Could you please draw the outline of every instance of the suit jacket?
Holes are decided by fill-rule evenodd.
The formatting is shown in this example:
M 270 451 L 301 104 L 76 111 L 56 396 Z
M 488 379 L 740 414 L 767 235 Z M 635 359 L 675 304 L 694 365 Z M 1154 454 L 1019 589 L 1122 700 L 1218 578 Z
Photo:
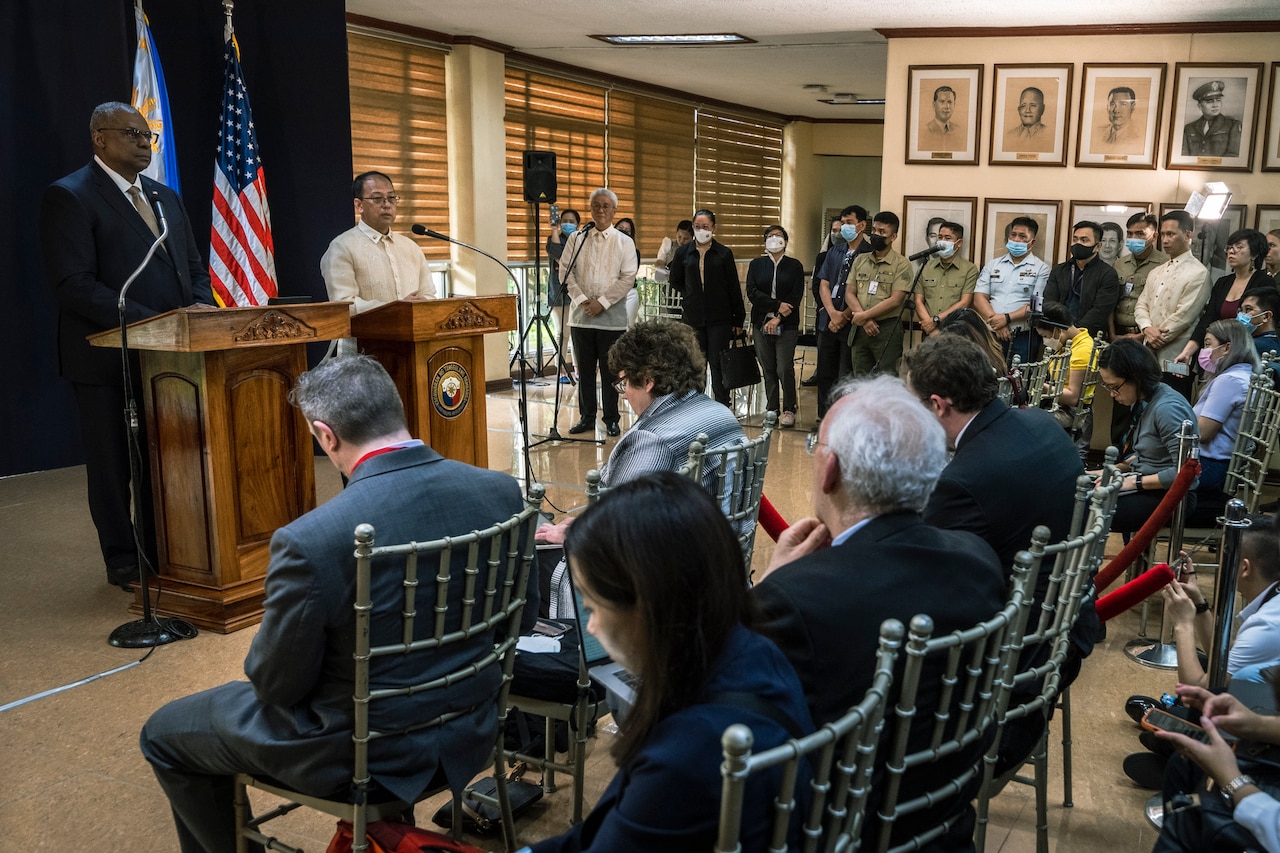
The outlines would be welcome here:
M 774 645 L 766 639 L 741 627 L 736 629 L 695 704 L 675 712 L 658 723 L 632 760 L 620 768 L 587 818 L 562 835 L 532 844 L 533 853 L 575 853 L 579 851 L 707 851 L 715 840 L 721 791 L 721 738 L 726 727 L 738 722 L 751 727 L 756 753 L 780 744 L 790 735 L 778 720 L 732 703 L 724 694 L 750 694 L 772 705 L 803 734 L 813 730 L 794 671 Z M 762 851 L 768 846 L 772 804 L 781 777 L 780 768 L 754 774 L 746 781 L 741 842 L 744 851 Z M 807 785 L 803 779 L 797 787 L 800 804 L 793 822 L 792 849 L 798 849 L 798 820 L 806 814 Z
M 46 278 L 59 303 L 59 350 L 61 375 L 72 381 L 87 384 L 122 384 L 118 351 L 89 346 L 86 336 L 120 325 L 117 304 L 121 288 L 154 240 L 154 235 L 126 197 L 96 161 L 48 186 L 43 196 L 39 223 Z M 129 289 L 125 304 L 126 321 L 133 322 L 194 303 L 214 305 L 208 271 L 201 257 L 181 200 L 170 188 L 144 176 L 140 179 L 145 195 L 162 201 L 171 234 Z
M 1204 117 L 1200 117 L 1184 125 L 1182 156 L 1205 156 L 1236 157 L 1240 155 L 1242 126 L 1241 121 L 1232 117 L 1219 114 L 1208 120 L 1208 129 L 1206 133 Z
M 925 613 L 935 621 L 934 637 L 970 627 L 995 615 L 1008 600 L 1008 573 L 988 544 L 969 532 L 938 529 L 925 523 L 918 514 L 903 511 L 873 518 L 843 543 L 804 557 L 773 572 L 752 589 L 762 613 L 758 628 L 778 644 L 799 675 L 816 724 L 831 722 L 863 698 L 871 683 L 881 621 L 894 617 L 907 625 L 914 614 Z M 901 800 L 910 799 L 943 778 L 951 778 L 979 759 L 986 746 L 980 741 L 964 752 L 922 769 L 926 778 L 909 774 L 903 780 Z M 936 707 L 942 660 L 926 660 L 917 703 L 919 710 L 908 743 L 908 752 L 927 747 L 932 715 L 926 710 Z M 969 806 L 976 784 L 954 801 L 941 804 L 939 817 Z M 900 683 L 896 678 L 888 703 L 896 702 Z M 875 821 L 869 819 L 867 832 L 874 832 Z M 900 677 L 903 663 L 901 656 L 896 670 Z M 875 813 L 875 802 L 868 809 L 869 817 Z
M 682 294 L 682 321 L 690 326 L 703 327 L 718 325 L 743 326 L 746 315 L 745 306 L 733 252 L 726 246 L 713 240 L 700 267 L 696 242 L 690 242 L 678 248 L 669 268 L 669 282 L 671 289 Z
M 1038 409 L 1012 409 L 1000 400 L 993 400 L 975 416 L 963 433 L 952 460 L 943 471 L 922 515 L 928 523 L 942 528 L 968 531 L 982 538 L 995 550 L 1001 565 L 1011 569 L 1017 552 L 1029 548 L 1034 527 L 1048 525 L 1052 543 L 1067 538 L 1074 509 L 1076 479 L 1085 472 L 1072 440 L 1050 414 Z M 1092 648 L 1097 622 L 1091 598 L 1082 609 L 1075 641 L 1085 655 Z M 1046 595 L 1052 565 L 1045 565 L 1036 581 L 1034 603 L 1038 606 Z
M 1078 326 L 1088 329 L 1093 336 L 1108 329 L 1108 321 L 1120 296 L 1119 278 L 1114 269 L 1096 256 L 1083 270 L 1079 313 L 1074 319 Z M 1055 301 L 1065 305 L 1071 290 L 1073 259 L 1056 266 L 1051 270 L 1043 296 L 1045 301 Z
M 523 507 L 519 486 L 511 476 L 444 459 L 428 446 L 415 446 L 369 458 L 357 467 L 343 493 L 276 532 L 272 539 L 263 620 L 244 663 L 249 683 L 235 682 L 208 692 L 238 753 L 252 758 L 254 769 L 306 792 L 326 794 L 348 785 L 352 771 L 352 718 L 355 570 L 353 530 L 365 521 L 375 526 L 375 545 L 429 540 L 488 526 L 511 516 Z M 454 786 L 464 787 L 486 762 L 496 737 L 496 718 L 491 700 L 499 685 L 499 673 L 491 671 L 487 677 L 372 705 L 370 724 L 375 728 L 395 728 L 429 719 L 445 711 L 476 708 L 445 725 L 370 743 L 370 768 L 374 779 L 393 794 L 410 801 L 424 790 L 440 767 Z M 483 635 L 439 653 L 425 671 L 418 655 L 411 665 L 396 657 L 375 660 L 370 676 L 377 684 L 408 683 L 450 671 L 492 648 L 492 635 Z M 403 562 L 397 558 L 374 570 L 372 592 L 376 614 L 380 602 L 400 601 Z M 371 632 L 373 644 L 399 641 L 399 604 L 376 618 Z M 465 552 L 455 556 L 446 631 L 457 625 Z M 538 611 L 537 572 L 531 572 L 524 623 L 531 630 Z M 419 597 L 419 636 L 428 635 L 432 626 Z M 427 569 L 424 584 L 435 573 Z

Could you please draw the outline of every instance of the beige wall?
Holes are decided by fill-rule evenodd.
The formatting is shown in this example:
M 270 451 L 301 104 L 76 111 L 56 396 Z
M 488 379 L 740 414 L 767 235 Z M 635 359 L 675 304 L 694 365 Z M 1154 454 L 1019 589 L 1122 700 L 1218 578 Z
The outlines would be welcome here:
M 787 253 L 802 261 L 807 270 L 812 266 L 827 224 L 822 221 L 824 209 L 858 203 L 872 210 L 878 209 L 880 194 L 880 153 L 883 134 L 879 124 L 827 123 L 792 121 L 783 132 L 783 221 L 791 237 Z
M 478 247 L 505 261 L 507 254 L 505 222 L 506 212 L 504 100 L 505 60 L 503 54 L 476 46 L 455 46 L 446 60 L 446 99 L 449 130 L 450 236 Z M 452 285 L 455 295 L 507 294 L 508 276 L 500 266 L 471 250 L 451 244 Z M 486 380 L 503 379 L 509 375 L 507 335 L 492 334 L 485 337 Z
M 1157 162 L 1163 165 L 1169 130 L 1174 69 L 1176 62 L 1212 62 L 1273 61 L 1277 56 L 1275 33 L 1239 34 L 1089 36 L 1083 37 L 936 39 L 890 39 L 888 54 L 882 205 L 901 213 L 903 195 L 977 196 L 979 225 L 973 239 L 986 240 L 981 221 L 985 198 L 1025 198 L 1063 201 L 1062 222 L 1069 217 L 1070 201 L 1152 202 L 1156 211 L 1163 202 L 1182 203 L 1207 180 L 1224 180 L 1235 194 L 1232 202 L 1247 204 L 1246 224 L 1252 228 L 1256 204 L 1280 204 L 1280 173 L 1260 172 L 1265 105 L 1259 118 L 1254 173 L 1040 166 L 988 165 L 994 63 L 1074 63 L 1067 149 L 1067 163 L 1074 163 L 1083 62 L 1162 62 L 1168 65 Z M 905 161 L 908 66 L 944 63 L 984 65 L 979 166 L 906 165 Z M 1269 66 L 1264 70 L 1263 99 L 1267 96 Z M 1068 241 L 1059 229 L 1059 256 Z

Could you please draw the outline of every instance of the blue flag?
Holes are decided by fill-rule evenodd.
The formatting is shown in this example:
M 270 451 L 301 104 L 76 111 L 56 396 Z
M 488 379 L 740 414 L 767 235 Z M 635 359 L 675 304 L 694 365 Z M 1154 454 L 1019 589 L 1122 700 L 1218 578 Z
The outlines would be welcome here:
M 132 88 L 132 104 L 144 117 L 155 135 L 152 141 L 153 154 L 151 164 L 142 173 L 180 192 L 175 145 L 167 92 L 158 54 L 141 1 L 136 0 L 135 11 L 137 43 Z

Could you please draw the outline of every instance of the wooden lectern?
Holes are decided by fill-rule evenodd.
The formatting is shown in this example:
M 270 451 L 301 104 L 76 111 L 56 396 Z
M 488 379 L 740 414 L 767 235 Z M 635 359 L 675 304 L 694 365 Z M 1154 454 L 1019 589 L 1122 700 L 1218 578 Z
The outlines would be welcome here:
M 352 317 L 351 328 L 361 352 L 366 352 L 383 364 L 395 382 L 404 403 L 410 433 L 446 457 L 482 467 L 488 466 L 485 389 L 484 334 L 513 331 L 517 328 L 515 295 L 454 297 L 427 301 L 396 301 Z
M 202 628 L 225 633 L 255 624 L 261 619 L 270 538 L 275 530 L 315 507 L 314 455 L 311 436 L 303 418 L 287 399 L 296 379 L 307 367 L 305 344 L 349 336 L 349 307 L 346 302 L 215 309 L 182 308 L 129 325 L 128 347 L 142 351 L 143 396 L 151 463 L 161 589 L 152 588 L 152 604 L 160 614 L 182 617 Z M 120 331 L 114 330 L 90 337 L 93 345 L 120 348 Z

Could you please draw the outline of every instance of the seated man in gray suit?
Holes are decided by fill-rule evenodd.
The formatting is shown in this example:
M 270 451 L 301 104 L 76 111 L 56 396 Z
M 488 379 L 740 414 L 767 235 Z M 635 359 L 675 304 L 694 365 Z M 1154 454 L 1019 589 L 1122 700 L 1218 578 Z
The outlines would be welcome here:
M 752 590 L 763 615 L 756 628 L 774 640 L 798 672 L 816 724 L 830 723 L 862 699 L 871 682 L 881 622 L 892 617 L 906 624 L 920 612 L 933 618 L 936 636 L 972 626 L 995 615 L 1006 604 L 1008 567 L 1001 565 L 991 547 L 970 532 L 943 530 L 926 524 L 919 515 L 946 463 L 945 435 L 940 424 L 898 378 L 880 376 L 841 387 L 810 446 L 814 462 L 813 489 L 816 518 L 803 519 L 781 534 L 766 576 Z M 975 817 L 970 801 L 976 792 L 976 783 L 953 800 L 942 802 L 921 816 L 930 825 L 952 817 L 956 822 L 936 849 L 956 849 L 973 835 Z M 933 780 L 952 777 L 981 759 L 983 744 L 977 744 L 923 770 Z M 941 661 L 927 661 L 917 704 L 919 718 L 929 717 L 937 702 Z M 904 777 L 901 801 L 927 791 L 929 783 L 918 772 Z M 913 732 L 907 746 L 912 751 L 927 746 L 929 731 Z M 869 818 L 864 838 L 874 838 L 878 822 Z M 894 832 L 895 846 L 909 836 Z M 874 816 L 877 800 L 867 810 Z
M 233 774 L 243 772 L 269 777 L 297 790 L 323 796 L 342 793 L 351 783 L 355 568 L 352 533 L 361 522 L 375 525 L 378 543 L 423 542 L 492 525 L 521 510 L 521 488 L 513 477 L 446 459 L 408 434 L 402 402 L 387 371 L 366 355 L 336 358 L 300 376 L 291 396 L 324 451 L 349 482 L 340 495 L 279 530 L 272 537 L 263 619 L 244 663 L 249 682 L 233 682 L 166 704 L 151 717 L 141 733 L 141 748 L 169 798 L 183 852 L 234 850 Z M 435 783 L 463 788 L 488 760 L 497 733 L 492 698 L 498 688 L 496 672 L 493 678 L 466 680 L 446 689 L 404 698 L 370 722 L 391 730 L 453 710 L 470 708 L 449 723 L 370 744 L 370 768 L 373 779 L 390 794 L 410 803 Z M 380 681 L 412 677 L 415 681 L 454 670 L 493 647 L 491 633 L 452 647 L 430 669 L 392 657 L 373 663 L 372 677 Z M 373 602 L 400 601 L 401 578 L 392 573 L 374 574 Z M 537 617 L 538 585 L 531 576 L 524 616 L 527 630 Z M 452 585 L 449 607 L 461 608 L 462 585 Z M 466 549 L 452 567 L 456 578 L 461 578 Z

